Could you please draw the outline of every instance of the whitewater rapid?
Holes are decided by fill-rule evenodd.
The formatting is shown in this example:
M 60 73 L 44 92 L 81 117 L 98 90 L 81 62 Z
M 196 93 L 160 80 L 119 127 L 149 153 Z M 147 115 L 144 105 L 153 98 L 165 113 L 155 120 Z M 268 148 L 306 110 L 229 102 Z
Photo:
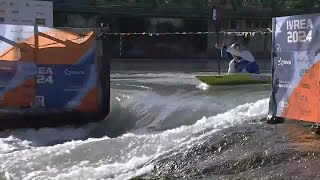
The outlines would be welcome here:
M 104 179 L 128 179 L 151 172 L 159 160 L 172 155 L 182 153 L 199 144 L 208 138 L 224 129 L 241 124 L 253 124 L 262 123 L 258 120 L 267 116 L 269 101 L 268 97 L 270 90 L 268 86 L 262 87 L 256 86 L 235 88 L 213 89 L 200 87 L 201 83 L 194 78 L 194 74 L 165 74 L 113 74 L 112 79 L 112 105 L 110 117 L 108 122 L 94 123 L 76 129 L 69 127 L 34 130 L 30 129 L 0 132 L 0 178 L 29 180 L 42 179 L 68 179 L 72 180 L 83 179 L 89 180 Z M 111 138 L 105 130 L 113 126 L 118 128 L 117 136 Z

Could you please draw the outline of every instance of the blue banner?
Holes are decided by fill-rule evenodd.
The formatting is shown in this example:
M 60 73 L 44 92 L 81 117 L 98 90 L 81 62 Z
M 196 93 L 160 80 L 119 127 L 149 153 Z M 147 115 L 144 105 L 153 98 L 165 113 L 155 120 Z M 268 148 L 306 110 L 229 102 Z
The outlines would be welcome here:
M 54 108 L 73 108 L 80 105 L 82 99 L 90 90 L 96 86 L 96 74 L 95 65 L 44 65 L 38 65 L 37 85 L 36 90 L 37 99 L 41 102 L 40 105 L 41 107 Z
M 318 30 L 318 26 L 320 29 L 320 21 L 319 14 L 310 14 L 306 15 L 301 15 L 273 18 L 273 25 L 273 48 L 272 74 L 273 78 L 272 89 L 272 94 L 270 99 L 269 114 L 275 116 L 312 122 L 319 122 L 319 98 L 320 92 L 319 86 L 320 46 L 320 34 Z

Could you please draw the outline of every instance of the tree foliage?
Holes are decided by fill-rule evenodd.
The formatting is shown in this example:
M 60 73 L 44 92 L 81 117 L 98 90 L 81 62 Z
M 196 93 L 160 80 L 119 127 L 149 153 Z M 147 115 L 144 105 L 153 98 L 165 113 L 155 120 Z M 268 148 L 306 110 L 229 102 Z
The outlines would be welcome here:
M 254 6 L 261 6 L 267 8 L 287 9 L 309 9 L 314 7 L 318 7 L 320 3 L 320 0 L 230 0 L 232 5 L 237 7 Z M 220 2 L 226 2 L 226 0 L 208 0 L 208 3 L 211 5 L 218 5 L 222 3 Z
M 121 5 L 144 6 L 152 6 L 158 8 L 170 8 L 174 7 L 187 8 L 196 8 L 194 9 L 201 8 L 199 9 L 205 8 L 209 8 L 213 6 L 223 6 L 228 4 L 231 4 L 234 10 L 243 8 L 248 7 L 256 8 L 254 7 L 268 8 L 280 10 L 285 10 L 289 9 L 298 10 L 303 10 L 306 12 L 311 11 L 311 9 L 318 8 L 320 3 L 320 0 L 89 0 L 97 5 L 107 6 L 112 5 Z
M 259 5 L 261 5 L 265 7 L 277 8 L 296 9 L 309 9 L 314 7 L 318 7 L 320 3 L 320 0 L 230 0 L 237 3 L 238 5 L 239 3 L 242 4 L 244 6 L 252 4 Z M 209 0 L 210 4 L 213 4 L 219 2 L 219 0 Z

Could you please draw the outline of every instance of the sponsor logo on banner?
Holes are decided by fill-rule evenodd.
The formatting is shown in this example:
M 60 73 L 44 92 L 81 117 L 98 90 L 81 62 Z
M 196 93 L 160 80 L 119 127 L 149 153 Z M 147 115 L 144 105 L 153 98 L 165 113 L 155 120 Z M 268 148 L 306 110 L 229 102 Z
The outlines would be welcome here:
M 285 60 L 280 57 L 278 61 L 278 66 L 291 65 L 292 65 L 292 64 L 291 60 Z
M 300 70 L 300 76 L 304 76 L 308 71 L 308 69 L 304 69 Z
M 43 18 L 36 18 L 35 21 L 35 23 L 41 25 L 45 25 L 46 24 L 46 20 Z
M 39 16 L 44 16 L 46 14 L 43 12 L 36 12 L 36 15 Z
M 0 10 L 0 13 L 1 15 L 6 14 L 6 10 Z
M 14 10 L 10 11 L 11 13 L 12 14 L 19 14 L 19 10 Z
M 310 63 L 310 60 L 306 59 L 296 59 L 296 62 L 300 64 L 303 64 Z
M 290 108 L 289 107 L 289 103 L 284 101 L 280 101 L 279 104 L 280 107 L 286 109 Z
M 10 21 L 15 23 L 20 21 L 16 19 L 13 19 Z
M 65 76 L 76 75 L 85 75 L 85 71 L 77 71 L 66 69 L 64 70 L 64 74 Z
M 38 67 L 38 73 L 41 74 L 48 74 L 52 75 L 53 73 L 53 72 L 52 68 L 48 67 Z
M 81 88 L 82 87 L 68 87 L 70 88 L 66 88 L 65 87 L 64 92 L 79 92 Z
M 279 80 L 278 88 L 279 86 L 279 88 L 292 89 L 293 87 L 292 83 L 289 81 L 285 81 Z
M 305 102 L 309 102 L 309 98 L 307 96 L 303 95 L 300 97 L 300 100 Z
M 311 42 L 313 37 L 312 36 L 313 23 L 311 19 L 307 18 L 308 19 L 291 19 L 286 21 L 287 37 L 287 42 L 290 43 L 300 43 Z
M 35 4 L 35 7 L 46 7 L 42 4 Z
M 53 79 L 53 72 L 52 68 L 48 67 L 38 67 L 37 83 L 38 84 L 53 84 L 54 80 Z
M 274 48 L 276 53 L 281 53 L 281 45 L 280 44 L 276 44 Z
M 28 38 L 24 38 L 19 37 L 12 39 L 16 42 L 20 42 L 25 40 Z M 15 48 L 14 50 L 16 54 L 16 52 L 20 53 L 20 49 L 18 48 Z
M 33 20 L 27 19 L 29 20 L 21 20 L 21 22 L 26 23 L 33 23 Z
M 22 29 L 10 29 L 11 34 L 12 33 L 23 34 L 29 35 L 33 35 L 34 31 L 32 30 L 27 30 L 20 28 Z
M 310 89 L 310 84 L 302 83 L 301 86 L 302 88 L 306 89 Z
M 33 101 L 31 106 L 35 108 L 40 107 L 45 107 L 45 97 L 43 96 L 36 96 L 34 100 L 35 101 Z
M 0 70 L 3 71 L 11 71 L 12 69 L 12 67 L 4 66 L 0 66 Z

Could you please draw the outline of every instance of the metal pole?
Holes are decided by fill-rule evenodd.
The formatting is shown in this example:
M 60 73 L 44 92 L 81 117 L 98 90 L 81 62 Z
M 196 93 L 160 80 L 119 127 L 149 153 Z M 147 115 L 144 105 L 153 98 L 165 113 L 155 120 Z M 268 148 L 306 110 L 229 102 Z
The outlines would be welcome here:
M 39 42 L 39 35 L 38 26 L 36 23 L 34 26 L 34 34 L 35 42 L 34 55 L 34 59 L 35 63 L 38 63 L 38 58 Z
M 119 41 L 120 45 L 119 48 L 120 58 L 122 55 L 122 35 L 120 35 L 119 39 L 120 43 Z
M 216 38 L 216 42 L 219 46 L 220 35 L 219 31 L 220 31 L 221 24 L 220 20 L 216 20 L 215 22 Z M 222 55 L 218 56 L 218 75 L 222 74 L 221 73 L 221 62 L 220 62 L 222 57 L 220 56 Z
M 101 88 L 102 90 L 102 102 L 104 102 L 101 106 L 101 112 L 103 116 L 108 115 L 110 111 L 110 69 L 111 53 L 112 45 L 110 39 L 110 35 L 105 34 L 110 32 L 110 29 L 108 24 L 107 24 L 106 28 L 102 22 L 100 28 L 101 33 L 98 37 L 102 42 L 102 55 L 100 59 L 99 68 L 98 66 L 99 71 L 99 75 L 102 86 Z M 104 103 L 108 101 L 108 104 Z

